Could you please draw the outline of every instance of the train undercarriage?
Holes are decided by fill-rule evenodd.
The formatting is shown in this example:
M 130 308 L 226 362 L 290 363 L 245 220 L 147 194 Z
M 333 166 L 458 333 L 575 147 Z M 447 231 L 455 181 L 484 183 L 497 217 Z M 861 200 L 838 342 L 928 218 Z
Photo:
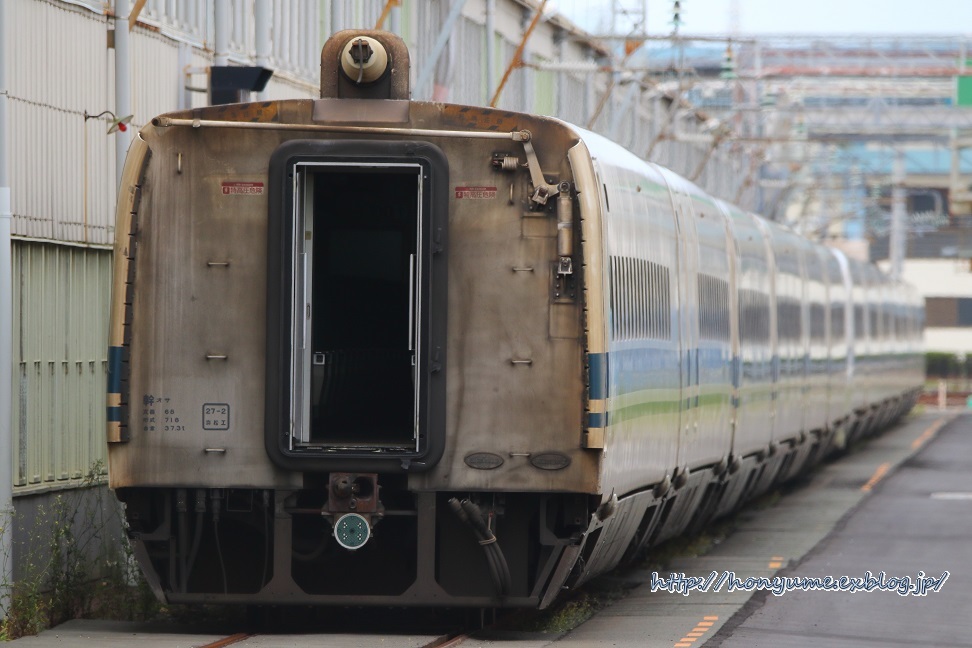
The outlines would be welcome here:
M 588 496 L 565 494 L 484 494 L 414 493 L 382 483 L 381 501 L 366 493 L 349 508 L 350 500 L 334 503 L 334 485 L 346 476 L 330 475 L 329 484 L 295 491 L 214 488 L 126 489 L 117 493 L 124 502 L 136 556 L 158 598 L 173 603 L 311 604 L 542 607 L 554 598 L 576 561 L 590 516 Z M 484 538 L 468 520 L 477 514 L 487 530 Z M 502 556 L 501 574 L 495 574 L 496 556 Z

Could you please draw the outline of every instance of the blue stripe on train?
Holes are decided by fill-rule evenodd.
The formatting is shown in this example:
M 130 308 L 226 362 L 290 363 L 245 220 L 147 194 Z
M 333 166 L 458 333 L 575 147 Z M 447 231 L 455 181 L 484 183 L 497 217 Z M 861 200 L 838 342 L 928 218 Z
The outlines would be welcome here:
M 596 400 L 607 398 L 607 384 L 608 356 L 604 353 L 588 353 L 589 379 L 589 399 Z
M 121 368 L 123 348 L 119 346 L 110 346 L 108 349 L 108 371 L 107 392 L 110 394 L 120 393 L 121 389 Z

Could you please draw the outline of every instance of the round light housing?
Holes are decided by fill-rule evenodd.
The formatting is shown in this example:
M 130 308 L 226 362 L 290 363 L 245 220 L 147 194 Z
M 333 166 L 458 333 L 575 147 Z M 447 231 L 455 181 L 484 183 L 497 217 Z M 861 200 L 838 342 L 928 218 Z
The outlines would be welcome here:
M 339 518 L 334 527 L 334 535 L 339 545 L 349 550 L 355 550 L 360 548 L 366 544 L 370 537 L 370 526 L 368 522 L 362 515 L 355 513 L 348 513 Z

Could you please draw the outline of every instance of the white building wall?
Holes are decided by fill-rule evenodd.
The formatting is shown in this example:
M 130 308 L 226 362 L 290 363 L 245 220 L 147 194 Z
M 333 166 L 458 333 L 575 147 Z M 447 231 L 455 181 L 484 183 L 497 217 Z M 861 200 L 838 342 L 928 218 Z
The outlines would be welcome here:
M 10 86 L 12 228 L 14 236 L 107 247 L 112 243 L 115 196 L 114 136 L 106 133 L 111 118 L 84 119 L 114 108 L 114 51 L 106 46 L 110 23 L 101 3 L 71 4 L 49 0 L 18 0 L 8 3 L 9 29 L 10 53 L 43 52 L 39 55 L 18 55 L 8 58 Z M 211 19 L 198 29 L 191 20 L 209 15 L 203 9 L 212 2 L 149 2 L 139 19 L 147 21 L 133 30 L 131 38 L 133 127 L 137 129 L 158 114 L 178 109 L 179 85 L 185 78 L 179 66 L 179 42 L 194 43 L 193 66 L 203 73 L 192 78 L 192 85 L 206 87 L 205 67 L 211 63 L 212 53 L 199 48 L 206 42 L 201 35 L 211 32 Z M 295 59 L 276 58 L 283 68 L 267 86 L 270 99 L 313 98 L 318 92 L 319 46 L 312 60 L 308 48 L 292 50 L 284 37 L 294 30 L 289 22 L 286 30 L 274 30 L 278 40 L 289 47 L 281 56 L 297 55 Z M 306 10 L 307 17 L 291 11 L 287 19 L 294 23 L 318 24 L 316 3 L 284 4 Z M 233 42 L 239 61 L 247 62 L 244 52 L 253 50 L 252 25 L 242 24 L 247 43 Z M 234 2 L 234 14 L 252 15 L 252 0 Z M 208 97 L 198 92 L 192 96 L 192 106 L 207 105 Z M 174 14 L 161 13 L 164 7 L 176 7 Z
M 968 259 L 907 259 L 904 265 L 902 275 L 903 280 L 915 286 L 923 297 L 972 297 L 972 262 Z M 881 261 L 878 266 L 887 271 L 890 267 L 888 261 Z
M 901 279 L 915 286 L 922 298 L 936 297 L 959 298 L 972 298 L 972 262 L 968 259 L 907 259 L 903 266 Z M 972 327 L 926 327 L 924 341 L 925 351 L 972 354 Z M 887 259 L 877 264 L 885 273 L 890 269 L 890 263 Z
M 925 350 L 929 352 L 942 352 L 958 354 L 972 355 L 972 328 L 951 327 L 949 328 L 926 328 L 924 338 Z

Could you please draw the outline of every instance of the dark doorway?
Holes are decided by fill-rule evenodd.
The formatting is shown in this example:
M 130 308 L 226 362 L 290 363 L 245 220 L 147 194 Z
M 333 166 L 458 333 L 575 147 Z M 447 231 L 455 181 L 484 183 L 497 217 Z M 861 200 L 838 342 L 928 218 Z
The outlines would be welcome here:
M 313 173 L 312 202 L 305 217 L 305 228 L 313 222 L 305 237 L 313 240 L 305 249 L 312 251 L 310 410 L 309 444 L 345 447 L 415 448 L 415 375 L 417 291 L 420 175 L 417 169 L 340 169 Z

